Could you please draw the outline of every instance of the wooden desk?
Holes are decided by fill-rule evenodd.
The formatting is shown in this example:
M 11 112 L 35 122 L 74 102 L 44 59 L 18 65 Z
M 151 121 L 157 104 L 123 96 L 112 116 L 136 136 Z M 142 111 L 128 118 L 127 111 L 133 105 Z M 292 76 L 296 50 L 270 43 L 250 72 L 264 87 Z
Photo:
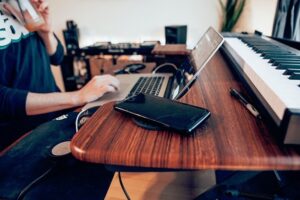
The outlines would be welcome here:
M 170 131 L 148 131 L 138 127 L 133 123 L 130 117 L 113 110 L 113 104 L 106 105 L 100 108 L 94 115 L 74 137 L 71 144 L 72 153 L 78 159 L 89 162 L 125 166 L 158 168 L 192 170 L 201 169 L 259 170 L 300 170 L 300 150 L 290 147 L 281 147 L 277 145 L 273 137 L 263 121 L 258 120 L 251 115 L 240 103 L 229 95 L 229 88 L 234 87 L 244 92 L 243 88 L 233 75 L 220 54 L 217 54 L 206 67 L 198 80 L 186 96 L 182 97 L 181 101 L 204 107 L 210 110 L 212 114 L 210 118 L 202 127 L 198 128 L 194 136 L 186 137 Z

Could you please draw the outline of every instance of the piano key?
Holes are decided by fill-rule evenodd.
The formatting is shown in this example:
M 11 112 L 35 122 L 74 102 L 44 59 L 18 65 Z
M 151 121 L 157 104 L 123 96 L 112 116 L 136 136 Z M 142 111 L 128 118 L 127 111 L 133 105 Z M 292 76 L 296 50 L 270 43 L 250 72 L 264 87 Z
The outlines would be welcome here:
M 272 63 L 271 64 L 269 59 L 268 62 L 269 64 L 270 62 L 271 66 L 279 67 L 285 65 L 299 65 L 296 63 L 275 63 L 277 62 L 273 63 L 275 62 Z
M 294 72 L 299 72 L 300 74 L 300 69 L 293 69 L 289 68 L 286 70 L 285 71 L 283 74 L 286 75 L 290 75 Z
M 284 50 L 276 46 L 271 46 L 267 47 L 261 46 L 255 46 L 257 45 L 253 46 L 253 48 L 255 48 L 259 50 L 269 51 L 273 51 L 286 52 L 290 52 L 288 50 Z
M 286 58 L 273 58 L 269 60 L 271 60 L 271 61 L 280 63 L 283 62 L 290 62 L 299 63 L 300 65 L 300 59 L 296 59 Z
M 264 58 L 269 59 L 300 59 L 300 56 L 294 55 L 282 55 L 284 56 L 280 55 L 272 55 L 268 56 L 264 56 Z
M 262 55 L 276 56 L 274 57 L 279 56 L 293 56 L 296 54 L 291 53 L 293 52 L 285 51 L 277 51 L 276 54 L 271 52 L 264 52 L 266 51 L 260 53 L 264 54 Z
M 289 79 L 294 80 L 300 80 L 300 73 L 296 72 L 293 72 L 291 76 L 290 75 Z
M 294 64 L 296 65 L 288 64 L 280 64 L 276 66 L 276 69 L 285 69 L 283 70 L 290 69 L 300 69 L 300 64 Z
M 262 56 L 267 58 L 274 59 L 288 59 L 290 57 L 295 56 L 290 52 L 284 52 L 268 51 L 270 52 L 266 51 L 262 50 L 263 51 L 256 52 L 262 54 Z
M 282 51 L 282 50 L 276 47 L 274 49 L 274 46 L 259 45 L 250 45 L 248 46 L 253 46 L 251 47 L 259 50 L 277 50 Z
M 279 54 L 284 55 L 293 55 L 293 53 L 289 51 L 277 50 L 261 50 L 260 54 L 261 53 L 266 54 L 272 54 L 276 56 L 275 52 L 276 53 L 278 54 L 281 55 Z
M 283 61 L 280 61 L 276 60 L 278 61 L 274 60 L 268 60 L 269 63 L 276 65 L 284 64 L 289 65 L 289 64 L 294 65 L 300 65 L 300 62 L 298 61 L 285 61 L 281 60 Z
M 268 60 L 268 62 L 272 65 L 278 66 L 283 65 L 300 65 L 300 61 L 283 61 L 279 62 L 281 61 Z

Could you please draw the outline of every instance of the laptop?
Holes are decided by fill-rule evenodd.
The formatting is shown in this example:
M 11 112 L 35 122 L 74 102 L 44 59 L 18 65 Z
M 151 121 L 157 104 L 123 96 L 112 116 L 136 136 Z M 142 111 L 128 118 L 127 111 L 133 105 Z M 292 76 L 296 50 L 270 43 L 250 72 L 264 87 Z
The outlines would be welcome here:
M 171 99 L 178 99 L 184 95 L 192 85 L 208 62 L 217 51 L 225 40 L 214 28 L 210 27 L 207 30 L 200 39 L 197 44 L 192 50 L 186 62 L 183 63 L 178 69 L 175 75 L 166 73 L 156 74 L 147 73 L 145 74 L 125 74 L 117 75 L 116 78 L 118 78 L 120 82 L 120 91 L 113 93 L 107 93 L 97 100 L 88 104 L 82 108 L 87 109 L 95 106 L 99 106 L 109 102 L 116 101 L 120 101 L 126 98 L 131 96 L 136 95 L 141 92 Z M 186 69 L 193 69 L 191 72 Z

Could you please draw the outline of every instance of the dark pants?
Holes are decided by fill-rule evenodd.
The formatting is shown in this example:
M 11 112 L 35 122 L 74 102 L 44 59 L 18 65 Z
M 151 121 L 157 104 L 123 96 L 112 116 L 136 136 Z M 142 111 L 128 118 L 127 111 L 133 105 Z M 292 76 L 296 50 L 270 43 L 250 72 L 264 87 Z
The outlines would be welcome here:
M 63 141 L 70 140 L 73 136 L 75 132 L 74 124 L 77 113 L 69 113 L 67 118 L 62 120 L 53 120 L 42 125 L 33 130 L 30 134 L 17 143 L 3 155 L 0 158 L 0 199 L 15 199 L 23 192 L 22 199 L 73 199 L 104 199 L 112 179 L 114 173 L 105 169 L 103 165 L 90 164 L 78 161 L 70 155 L 62 158 L 53 158 L 50 153 L 53 146 Z M 45 175 L 43 178 L 39 179 L 44 173 Z M 35 180 L 39 180 L 34 184 Z M 27 186 L 30 189 L 26 190 Z

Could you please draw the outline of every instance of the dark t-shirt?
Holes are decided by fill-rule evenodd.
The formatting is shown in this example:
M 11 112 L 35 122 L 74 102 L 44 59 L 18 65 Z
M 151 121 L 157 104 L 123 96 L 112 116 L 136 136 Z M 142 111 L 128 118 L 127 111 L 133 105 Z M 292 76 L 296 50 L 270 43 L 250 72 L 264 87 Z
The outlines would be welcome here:
M 57 116 L 57 113 L 52 113 L 30 117 L 26 115 L 25 105 L 28 92 L 41 93 L 47 93 L 59 91 L 51 71 L 50 64 L 51 63 L 55 65 L 60 64 L 63 58 L 63 47 L 59 41 L 55 54 L 51 56 L 49 56 L 42 40 L 36 33 L 30 33 L 12 17 L 7 15 L 2 11 L 0 5 L 0 147 L 10 143 L 21 135 L 34 128 L 38 125 Z

